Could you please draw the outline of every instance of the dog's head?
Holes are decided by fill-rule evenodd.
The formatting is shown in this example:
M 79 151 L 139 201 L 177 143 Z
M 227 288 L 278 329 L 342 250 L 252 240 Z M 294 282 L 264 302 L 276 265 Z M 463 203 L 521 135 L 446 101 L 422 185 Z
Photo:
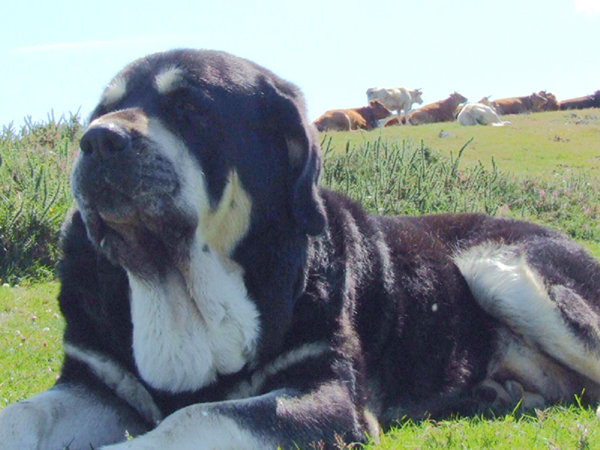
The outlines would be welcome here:
M 204 246 L 228 256 L 243 239 L 274 227 L 306 235 L 318 235 L 325 227 L 325 218 L 317 187 L 321 163 L 316 133 L 306 116 L 303 97 L 297 88 L 254 63 L 222 52 L 198 50 L 175 50 L 144 57 L 127 66 L 109 83 L 91 117 L 89 126 L 81 140 L 81 150 L 72 173 L 72 191 L 92 242 L 111 259 L 129 270 L 140 271 L 159 267 L 164 259 L 185 258 L 185 250 L 191 239 L 200 238 Z

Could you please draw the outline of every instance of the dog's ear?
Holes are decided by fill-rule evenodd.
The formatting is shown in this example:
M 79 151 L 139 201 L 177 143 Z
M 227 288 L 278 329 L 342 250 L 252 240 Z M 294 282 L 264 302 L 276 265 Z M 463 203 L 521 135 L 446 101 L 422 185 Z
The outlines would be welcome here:
M 319 190 L 318 185 L 322 162 L 316 129 L 308 119 L 302 94 L 296 86 L 283 82 L 276 82 L 270 85 L 276 91 L 276 111 L 273 111 L 278 130 L 283 134 L 287 148 L 289 179 L 289 185 L 291 189 L 291 207 L 294 220 L 299 229 L 306 234 L 315 236 L 321 233 L 326 225 L 326 216 Z

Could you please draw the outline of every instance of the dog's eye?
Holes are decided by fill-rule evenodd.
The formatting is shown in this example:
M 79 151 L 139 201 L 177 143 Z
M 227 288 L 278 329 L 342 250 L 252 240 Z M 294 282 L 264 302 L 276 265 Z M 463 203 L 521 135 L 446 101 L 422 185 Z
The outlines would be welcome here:
M 188 102 L 182 102 L 182 104 L 178 106 L 181 111 L 188 113 L 199 113 L 199 109 L 195 104 Z
M 178 114 L 186 116 L 200 116 L 204 115 L 204 110 L 198 103 L 188 97 L 186 98 L 179 98 L 174 102 L 174 106 Z

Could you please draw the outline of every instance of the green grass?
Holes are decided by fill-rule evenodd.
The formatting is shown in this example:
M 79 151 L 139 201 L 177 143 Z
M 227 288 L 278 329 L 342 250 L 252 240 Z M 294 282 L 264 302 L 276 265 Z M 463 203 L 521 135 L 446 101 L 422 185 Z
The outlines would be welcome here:
M 600 110 L 589 110 L 572 113 L 557 112 L 508 117 L 512 125 L 504 128 L 482 127 L 462 127 L 454 123 L 392 128 L 370 132 L 322 134 L 326 156 L 323 178 L 324 183 L 361 201 L 370 211 L 385 214 L 418 214 L 447 211 L 482 211 L 497 215 L 521 218 L 551 225 L 575 238 L 600 258 L 600 189 L 597 182 L 600 168 Z M 72 204 L 68 189 L 68 175 L 81 130 L 79 119 L 73 117 L 56 121 L 52 117 L 45 123 L 28 123 L 19 132 L 5 126 L 0 141 L 0 393 L 0 407 L 26 398 L 51 386 L 58 375 L 62 359 L 61 338 L 64 325 L 56 301 L 58 284 L 50 279 L 58 256 L 57 241 L 61 219 Z M 567 407 L 557 406 L 525 416 L 508 415 L 494 419 L 472 418 L 438 422 L 402 423 L 383 434 L 379 449 L 591 449 L 600 448 L 600 428 L 593 409 L 577 405 Z M 439 138 L 440 129 L 450 133 L 451 137 Z
M 0 286 L 0 407 L 26 398 L 49 387 L 56 381 L 62 361 L 62 334 L 64 323 L 57 304 L 58 282 L 50 282 L 21 286 Z
M 358 145 L 347 141 L 344 150 L 335 149 L 332 138 L 323 137 L 326 160 L 323 183 L 359 201 L 372 212 L 386 215 L 401 214 L 422 214 L 446 212 L 468 212 L 477 211 L 499 216 L 511 217 L 549 225 L 564 232 L 583 245 L 596 256 L 600 256 L 598 244 L 600 240 L 600 192 L 594 176 L 588 171 L 580 171 L 549 177 L 516 176 L 503 172 L 493 163 L 488 168 L 481 163 L 473 164 L 463 163 L 464 156 L 472 142 L 468 141 L 459 148 L 455 155 L 445 156 L 442 152 L 426 147 L 424 140 L 418 148 L 405 141 L 399 142 L 373 134 L 372 139 Z
M 367 448 L 382 450 L 414 449 L 475 450 L 491 449 L 498 450 L 512 450 L 517 449 L 542 450 L 591 450 L 600 448 L 600 432 L 598 420 L 591 410 L 577 406 L 556 407 L 545 410 L 539 410 L 529 416 L 517 418 L 513 415 L 502 416 L 492 420 L 479 418 L 466 418 L 440 422 L 428 421 L 418 424 L 409 422 L 394 428 L 383 435 L 379 446 L 373 445 Z

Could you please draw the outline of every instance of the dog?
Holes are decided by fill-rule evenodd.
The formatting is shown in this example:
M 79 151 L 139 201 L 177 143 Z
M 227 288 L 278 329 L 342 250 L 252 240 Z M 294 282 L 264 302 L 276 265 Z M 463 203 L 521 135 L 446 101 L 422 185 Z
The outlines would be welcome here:
M 446 214 L 415 217 L 381 217 L 367 214 L 356 202 L 318 185 L 321 166 L 317 132 L 308 119 L 300 89 L 250 61 L 217 51 L 182 49 L 153 54 L 130 64 L 108 84 L 82 138 L 70 180 L 76 208 L 63 223 L 59 303 L 65 319 L 63 371 L 53 388 L 5 408 L 0 412 L 0 441 L 4 450 L 108 449 L 113 450 L 329 448 L 377 439 L 381 427 L 398 419 L 436 417 L 516 407 L 534 408 L 573 400 L 584 392 L 583 400 L 598 402 L 600 381 L 600 267 L 597 261 L 563 234 L 530 223 L 478 214 Z

